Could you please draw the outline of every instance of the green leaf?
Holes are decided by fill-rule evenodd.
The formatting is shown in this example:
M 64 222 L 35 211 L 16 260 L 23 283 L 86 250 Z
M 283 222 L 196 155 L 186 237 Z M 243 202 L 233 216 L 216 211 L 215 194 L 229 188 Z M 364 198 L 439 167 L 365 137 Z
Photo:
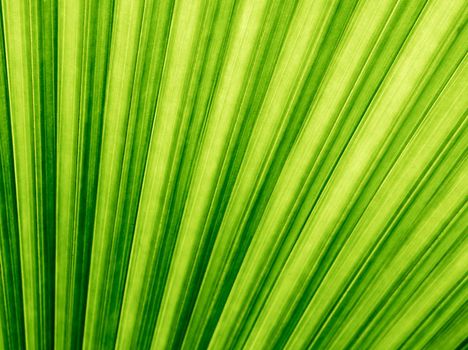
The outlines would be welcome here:
M 468 336 L 468 240 L 466 235 L 468 186 L 468 119 L 467 8 L 464 0 L 289 0 L 101 0 L 0 0 L 0 348 L 13 349 L 456 349 L 466 347 Z

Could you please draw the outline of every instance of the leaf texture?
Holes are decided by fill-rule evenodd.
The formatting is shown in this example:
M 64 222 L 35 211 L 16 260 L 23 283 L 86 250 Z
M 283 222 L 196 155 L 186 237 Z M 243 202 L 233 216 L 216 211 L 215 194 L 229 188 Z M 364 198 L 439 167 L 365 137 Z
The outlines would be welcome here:
M 464 0 L 286 0 L 75 0 L 0 0 L 0 348 L 12 349 L 464 349 L 468 343 L 468 207 L 468 118 L 467 6 Z

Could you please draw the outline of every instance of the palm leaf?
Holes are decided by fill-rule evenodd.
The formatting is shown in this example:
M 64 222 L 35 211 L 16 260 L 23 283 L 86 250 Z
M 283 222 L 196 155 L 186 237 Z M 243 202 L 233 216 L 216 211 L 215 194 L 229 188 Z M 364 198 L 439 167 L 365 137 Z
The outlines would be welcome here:
M 466 45 L 468 38 L 466 1 L 460 0 L 330 0 L 204 0 L 76 0 L 0 0 L 0 341 L 4 349 L 349 349 L 464 349 L 468 338 L 468 242 L 466 237 L 468 181 L 467 144 L 468 70 Z

